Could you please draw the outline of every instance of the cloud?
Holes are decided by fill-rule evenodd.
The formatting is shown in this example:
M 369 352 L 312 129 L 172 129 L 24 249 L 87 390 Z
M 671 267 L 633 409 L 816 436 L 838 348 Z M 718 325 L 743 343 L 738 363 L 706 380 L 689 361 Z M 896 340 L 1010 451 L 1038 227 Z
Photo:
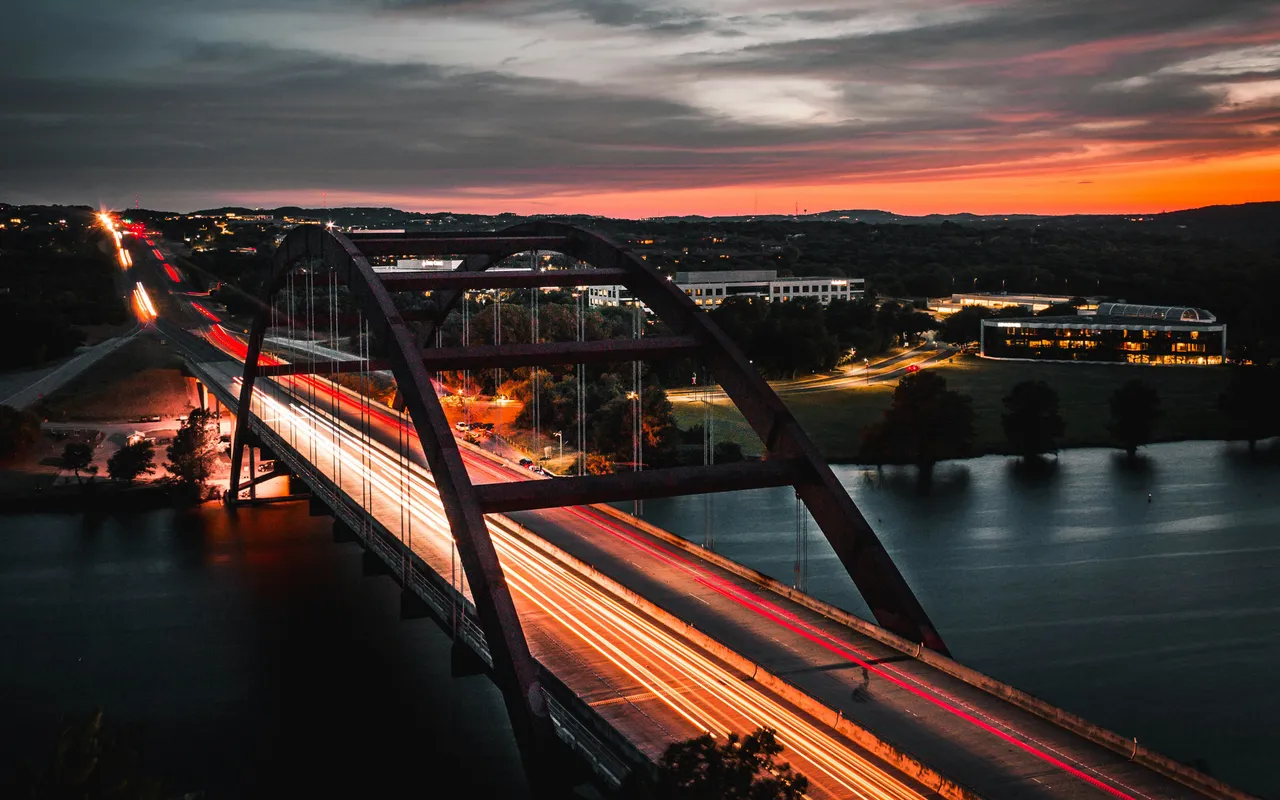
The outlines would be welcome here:
M 90 193 L 127 196 L 138 190 L 160 197 L 350 190 L 444 197 L 553 197 L 846 181 L 907 182 L 1047 173 L 1276 151 L 1280 13 L 1253 0 L 1168 0 L 1157 8 L 1142 0 L 907 0 L 887 6 L 867 0 L 706 0 L 697 4 L 632 0 L 341 0 L 205 3 L 192 0 L 140 0 L 127 16 L 96 4 L 53 0 L 20 6 L 8 15 L 0 40 L 12 66 L 0 90 L 0 196 L 74 201 Z

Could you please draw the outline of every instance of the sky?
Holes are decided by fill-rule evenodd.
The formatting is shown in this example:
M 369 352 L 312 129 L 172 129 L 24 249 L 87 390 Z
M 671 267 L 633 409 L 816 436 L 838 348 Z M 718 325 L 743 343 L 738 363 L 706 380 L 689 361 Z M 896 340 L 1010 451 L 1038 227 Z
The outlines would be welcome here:
M 601 214 L 630 217 L 676 214 L 741 214 L 875 208 L 904 213 L 1141 213 L 1214 204 L 1280 199 L 1280 4 L 1271 0 L 664 0 L 201 0 L 39 1 L 7 8 L 0 31 L 0 201 L 134 206 L 187 210 L 220 205 L 387 205 L 429 211 Z

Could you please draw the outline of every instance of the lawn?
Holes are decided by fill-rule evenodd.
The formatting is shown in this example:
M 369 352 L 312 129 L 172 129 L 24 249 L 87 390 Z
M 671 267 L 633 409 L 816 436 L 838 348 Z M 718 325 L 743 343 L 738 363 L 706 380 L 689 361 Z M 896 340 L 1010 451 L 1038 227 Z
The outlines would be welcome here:
M 52 421 L 76 420 L 97 421 L 112 421 L 134 419 L 144 415 L 157 414 L 168 417 L 186 413 L 196 402 L 194 390 L 183 378 L 181 356 L 170 347 L 161 344 L 157 336 L 144 333 L 105 356 L 57 390 L 41 400 L 33 410 L 43 418 Z
M 965 357 L 927 368 L 939 372 L 951 388 L 972 397 L 975 416 L 975 448 L 980 452 L 1005 452 L 1006 446 L 1001 428 L 1004 395 L 1020 380 L 1042 380 L 1057 392 L 1066 426 L 1063 447 L 1107 446 L 1113 443 L 1106 429 L 1109 420 L 1108 397 L 1118 386 L 1137 377 L 1157 388 L 1165 410 L 1155 429 L 1158 440 L 1211 439 L 1224 437 L 1226 420 L 1216 409 L 1217 398 L 1225 388 L 1229 373 L 1222 368 L 1158 367 L 1101 364 L 1004 362 Z M 863 427 L 880 419 L 890 402 L 893 387 L 892 383 L 786 397 L 786 402 L 801 424 L 829 460 L 839 462 L 856 461 Z M 761 443 L 735 408 L 726 402 L 715 406 L 714 428 L 717 439 L 739 441 L 747 454 L 760 454 Z M 677 404 L 674 413 L 681 428 L 702 423 L 704 410 L 699 404 Z

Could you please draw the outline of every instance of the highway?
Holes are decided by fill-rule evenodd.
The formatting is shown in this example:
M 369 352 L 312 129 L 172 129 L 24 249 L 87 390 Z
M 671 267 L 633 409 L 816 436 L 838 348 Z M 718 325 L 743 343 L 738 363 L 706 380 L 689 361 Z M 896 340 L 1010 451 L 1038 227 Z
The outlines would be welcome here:
M 626 587 L 768 670 L 983 797 L 1200 797 L 1197 793 L 853 629 L 784 598 L 641 529 L 591 508 L 569 508 L 490 517 L 491 530 L 534 655 L 645 752 L 656 758 L 667 744 L 708 730 L 720 734 L 768 725 L 778 730 L 787 761 L 812 780 L 812 797 L 904 797 L 925 795 L 923 788 L 872 758 L 824 724 L 808 718 L 708 655 L 679 629 L 663 625 L 592 576 L 596 572 Z M 434 488 L 408 421 L 388 409 L 367 407 L 360 398 L 317 377 L 264 381 L 255 399 L 254 413 L 438 571 L 462 583 Z M 211 319 L 217 315 L 191 299 L 181 299 L 208 324 L 196 328 L 233 357 L 204 365 L 234 391 L 240 375 L 243 342 Z M 530 474 L 463 449 L 473 482 L 530 479 Z M 567 561 L 542 543 L 549 543 L 573 558 Z

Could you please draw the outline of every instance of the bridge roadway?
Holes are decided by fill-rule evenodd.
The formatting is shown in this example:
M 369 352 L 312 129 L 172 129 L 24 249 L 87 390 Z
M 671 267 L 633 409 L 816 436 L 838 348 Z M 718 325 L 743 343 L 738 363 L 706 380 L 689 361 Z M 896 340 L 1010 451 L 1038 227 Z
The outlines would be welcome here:
M 650 758 L 657 758 L 668 743 L 709 729 L 721 733 L 767 724 L 777 729 L 789 762 L 812 780 L 812 797 L 915 797 L 931 793 L 839 734 L 718 661 L 677 629 L 665 627 L 593 578 L 591 569 L 578 572 L 538 543 L 544 540 L 688 623 L 982 797 L 1200 797 L 1204 795 L 866 635 L 698 557 L 698 548 L 683 548 L 596 508 L 569 508 L 490 517 L 492 531 L 535 657 Z M 315 378 L 288 378 L 268 383 L 255 397 L 255 414 L 418 554 L 440 575 L 449 576 L 466 592 L 422 453 L 404 420 L 384 408 L 369 409 L 359 397 Z M 529 472 L 463 449 L 474 483 L 531 478 Z M 237 396 L 241 362 L 231 358 L 201 363 L 201 371 L 221 383 L 223 397 Z M 233 354 L 243 344 L 215 324 L 204 331 L 215 344 Z M 335 414 L 340 424 L 331 424 L 314 410 Z M 863 685 L 863 667 L 870 680 L 857 698 L 853 690 Z
M 1203 796 L 1103 747 L 938 670 L 849 627 L 784 598 L 598 509 L 582 507 L 513 514 L 509 517 L 547 541 L 692 625 L 982 797 L 1196 797 Z M 557 571 L 509 525 L 491 517 L 494 532 L 534 654 L 652 758 L 670 741 L 697 733 L 701 727 L 722 731 L 747 729 L 766 722 L 778 727 L 792 763 L 815 782 L 814 796 L 865 796 L 847 775 L 823 761 L 849 744 L 730 674 L 691 644 L 649 625 L 624 622 L 608 595 Z M 270 400 L 254 411 L 355 498 L 362 498 L 388 530 L 403 536 L 441 575 L 451 573 L 450 547 L 420 448 L 404 439 L 413 430 L 393 412 L 363 406 L 356 396 L 314 379 L 295 388 L 294 409 Z M 528 472 L 465 450 L 473 482 L 527 479 Z M 233 388 L 239 379 L 239 362 L 203 365 Z M 310 408 L 336 412 L 346 428 L 330 428 Z M 363 426 L 371 432 L 368 446 L 352 437 Z M 870 681 L 857 698 L 864 666 Z M 410 514 L 401 513 L 401 497 L 409 499 Z M 335 444 L 341 453 L 336 469 L 331 456 Z M 813 748 L 798 740 L 813 737 Z

